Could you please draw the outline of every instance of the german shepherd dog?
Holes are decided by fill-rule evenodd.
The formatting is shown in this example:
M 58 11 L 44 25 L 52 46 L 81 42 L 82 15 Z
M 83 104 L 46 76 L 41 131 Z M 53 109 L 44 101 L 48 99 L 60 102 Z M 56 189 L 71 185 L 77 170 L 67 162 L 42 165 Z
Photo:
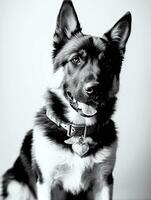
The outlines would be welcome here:
M 119 89 L 119 76 L 127 42 L 131 31 L 131 15 L 129 11 L 107 32 L 101 38 L 83 34 L 78 18 L 72 3 L 70 0 L 64 0 L 59 13 L 54 37 L 53 66 L 53 71 L 52 82 L 46 94 L 46 102 L 43 108 L 37 113 L 33 127 L 26 135 L 21 148 L 20 153 L 13 166 L 2 176 L 1 199 L 6 200 L 63 200 L 68 199 L 101 200 L 112 200 L 113 192 L 113 179 L 112 172 L 115 164 L 117 144 L 117 137 L 115 125 L 111 118 L 115 108 L 116 99 L 116 95 Z

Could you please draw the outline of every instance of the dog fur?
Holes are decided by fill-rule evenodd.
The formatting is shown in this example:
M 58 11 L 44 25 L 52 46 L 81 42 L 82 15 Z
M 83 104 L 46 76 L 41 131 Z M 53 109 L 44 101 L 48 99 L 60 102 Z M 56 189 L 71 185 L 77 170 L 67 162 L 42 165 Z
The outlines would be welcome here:
M 126 47 L 126 44 L 131 31 L 131 15 L 129 11 L 107 32 L 101 38 L 83 34 L 77 15 L 71 0 L 64 0 L 59 13 L 54 37 L 53 66 L 53 75 L 50 87 L 46 94 L 46 102 L 43 108 L 37 113 L 33 128 L 26 134 L 21 148 L 20 153 L 13 166 L 3 175 L 1 183 L 1 200 L 59 200 L 72 199 L 99 200 L 112 200 L 113 196 L 113 178 L 112 173 L 115 165 L 117 145 L 117 135 L 115 125 L 111 118 L 115 108 L 116 99 L 116 95 L 119 89 L 119 77 Z M 76 129 L 77 133 L 68 136 L 66 128 L 69 124 L 70 129 Z M 89 149 L 82 155 L 78 155 L 77 148 L 84 149 L 84 145 Z M 81 137 L 84 138 L 84 143 L 79 143 Z M 75 149 L 73 148 L 76 143 L 77 147 Z M 83 132 L 87 130 L 84 137 Z

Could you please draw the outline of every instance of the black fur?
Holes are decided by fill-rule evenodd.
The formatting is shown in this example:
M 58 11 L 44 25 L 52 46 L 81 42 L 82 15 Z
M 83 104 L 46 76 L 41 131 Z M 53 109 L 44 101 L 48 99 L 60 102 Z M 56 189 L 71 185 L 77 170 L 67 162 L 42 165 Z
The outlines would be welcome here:
M 65 115 L 67 112 L 67 108 L 66 106 L 58 96 L 54 93 L 50 91 L 48 91 L 47 94 L 46 101 L 47 99 L 48 107 L 50 107 L 52 109 L 53 113 L 53 115 L 60 119 L 61 121 L 68 122 L 67 117 L 66 119 Z
M 72 2 L 73 1 L 67 0 L 63 2 L 62 6 L 58 15 L 57 20 L 56 30 L 54 36 L 54 38 L 56 38 L 53 43 L 54 48 L 53 53 L 53 58 L 60 52 L 65 43 L 69 38 L 66 33 L 66 29 L 70 28 L 64 19 L 66 16 L 67 11 L 71 10 L 71 12 L 77 23 L 76 27 L 75 27 L 74 31 L 71 30 L 70 32 L 72 37 L 82 30 L 76 13 Z
M 50 120 L 46 114 L 46 108 L 44 108 L 39 112 L 37 113 L 36 118 L 35 124 L 40 126 L 43 130 L 45 134 L 45 136 L 51 140 L 52 140 L 59 144 L 57 145 L 62 145 L 66 148 L 67 148 L 71 149 L 71 145 L 68 145 L 64 143 L 64 140 L 68 139 L 68 137 L 66 133 L 67 131 L 63 128 L 61 126 L 57 126 L 55 123 Z M 55 105 L 55 102 L 54 103 Z M 62 116 L 62 113 L 61 114 Z
M 16 160 L 12 168 L 10 169 L 3 175 L 2 180 L 2 196 L 6 198 L 8 195 L 8 183 L 9 185 L 10 181 L 15 180 L 21 184 L 24 185 L 28 186 L 34 197 L 36 197 L 36 192 L 35 188 L 36 176 L 35 172 L 31 169 L 33 169 L 31 165 L 32 163 L 31 152 L 32 138 L 33 130 L 30 130 L 25 137 L 25 138 L 22 145 L 19 157 Z
M 113 176 L 111 173 L 110 175 L 108 175 L 107 179 L 107 183 L 108 185 L 112 185 L 114 181 Z

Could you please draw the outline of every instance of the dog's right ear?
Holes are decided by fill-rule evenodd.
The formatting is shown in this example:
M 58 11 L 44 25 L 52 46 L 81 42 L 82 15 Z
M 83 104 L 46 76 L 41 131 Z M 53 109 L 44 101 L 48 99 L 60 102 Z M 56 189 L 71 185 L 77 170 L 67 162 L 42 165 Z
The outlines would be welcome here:
M 117 43 L 116 44 L 119 48 L 121 50 L 125 51 L 125 48 L 126 44 L 131 32 L 131 14 L 132 13 L 128 12 L 111 28 L 107 33 L 104 34 L 104 38 L 111 42 Z
M 55 29 L 54 40 L 54 47 L 62 46 L 64 43 L 74 35 L 79 32 L 81 32 L 81 29 L 79 21 L 72 2 L 71 0 L 64 0 L 57 18 L 56 31 Z

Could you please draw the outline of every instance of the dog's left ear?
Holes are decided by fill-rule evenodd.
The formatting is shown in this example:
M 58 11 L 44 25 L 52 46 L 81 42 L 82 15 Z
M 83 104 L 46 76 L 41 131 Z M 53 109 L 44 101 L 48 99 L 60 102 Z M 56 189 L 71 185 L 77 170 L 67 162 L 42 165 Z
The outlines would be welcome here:
M 63 45 L 66 41 L 67 40 L 71 38 L 72 36 L 81 31 L 81 29 L 79 21 L 72 2 L 71 0 L 64 0 L 60 10 L 59 14 L 57 18 L 57 23 L 55 32 L 54 37 L 54 45 L 59 45 L 59 46 Z
M 128 12 L 111 28 L 107 33 L 104 34 L 104 38 L 111 42 L 113 42 L 119 46 L 117 47 L 121 50 L 125 51 L 125 47 L 131 31 L 131 14 L 132 13 Z

